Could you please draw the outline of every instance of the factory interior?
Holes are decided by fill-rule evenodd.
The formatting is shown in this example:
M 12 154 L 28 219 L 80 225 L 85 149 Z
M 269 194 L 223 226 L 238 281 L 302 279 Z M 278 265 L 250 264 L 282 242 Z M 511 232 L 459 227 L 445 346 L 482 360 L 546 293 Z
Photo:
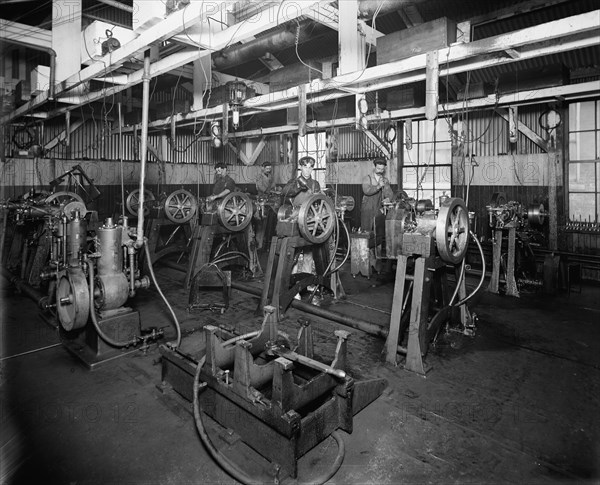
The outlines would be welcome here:
M 397 484 L 600 483 L 600 10 L 596 0 L 288 0 L 254 1 L 173 0 L 1 0 L 0 17 L 0 484 Z

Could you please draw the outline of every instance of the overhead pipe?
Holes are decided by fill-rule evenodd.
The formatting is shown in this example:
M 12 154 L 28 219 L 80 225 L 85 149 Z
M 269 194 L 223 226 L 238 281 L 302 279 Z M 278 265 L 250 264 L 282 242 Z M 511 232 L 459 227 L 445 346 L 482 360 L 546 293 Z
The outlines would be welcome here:
M 132 6 L 126 5 L 118 1 L 114 0 L 98 0 L 98 2 L 102 3 L 127 12 L 132 13 L 134 12 L 134 8 Z
M 138 200 L 139 201 L 138 212 L 137 232 L 135 244 L 135 248 L 141 248 L 144 243 L 144 234 L 143 230 L 144 224 L 144 197 L 146 169 L 147 158 L 148 136 L 149 108 L 150 88 L 150 50 L 146 50 L 144 54 L 143 83 L 142 115 L 141 126 L 142 130 L 140 148 L 141 152 L 140 157 L 140 176 Z
M 288 28 L 282 31 L 274 32 L 243 44 L 230 47 L 213 55 L 212 60 L 214 69 L 225 69 L 239 65 L 246 62 L 250 59 L 255 59 L 263 56 L 268 52 L 277 52 L 292 46 L 295 44 L 298 25 L 295 23 Z M 310 22 L 305 21 L 300 23 L 300 30 L 298 38 L 298 43 L 302 43 L 312 39 L 324 31 L 324 28 L 318 27 L 308 29 Z

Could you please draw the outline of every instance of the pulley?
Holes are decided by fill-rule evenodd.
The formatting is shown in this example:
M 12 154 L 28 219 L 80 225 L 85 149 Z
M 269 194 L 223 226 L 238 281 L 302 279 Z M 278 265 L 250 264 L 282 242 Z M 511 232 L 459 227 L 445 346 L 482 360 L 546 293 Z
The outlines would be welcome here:
M 130 192 L 126 200 L 126 207 L 130 215 L 136 218 L 138 214 L 139 202 L 139 189 L 136 189 Z M 155 200 L 153 193 L 146 189 L 144 191 L 144 201 L 151 201 Z M 144 215 L 146 216 L 150 213 L 149 208 L 144 207 Z
M 59 280 L 56 292 L 57 312 L 59 320 L 63 328 L 67 331 L 78 329 L 84 327 L 87 322 L 90 308 L 89 291 L 86 276 L 81 268 L 69 268 L 65 274 Z
M 194 217 L 198 210 L 198 203 L 193 194 L 184 189 L 180 189 L 170 194 L 165 200 L 164 205 L 165 216 L 172 222 L 179 224 L 183 224 L 190 221 Z
M 333 231 L 336 217 L 335 213 L 335 209 L 331 200 L 322 194 L 312 194 L 306 201 L 301 204 L 298 214 L 298 225 L 301 235 L 307 240 L 313 243 L 318 244 L 325 242 L 329 237 Z
M 242 231 L 250 224 L 253 212 L 252 201 L 248 195 L 240 192 L 231 192 L 220 201 L 217 208 L 217 214 L 222 225 L 227 229 L 233 232 Z
M 460 263 L 464 258 L 468 249 L 469 229 L 469 225 L 468 212 L 463 200 L 459 198 L 450 198 L 441 205 L 438 214 L 435 233 L 437 248 L 441 258 L 445 261 L 454 264 Z

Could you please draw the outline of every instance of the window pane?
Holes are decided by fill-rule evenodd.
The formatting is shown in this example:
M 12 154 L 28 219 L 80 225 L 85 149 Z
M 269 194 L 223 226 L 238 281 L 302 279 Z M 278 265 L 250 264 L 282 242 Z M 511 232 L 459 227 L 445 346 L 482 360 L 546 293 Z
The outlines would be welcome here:
M 418 170 L 420 186 L 419 187 L 423 189 L 433 189 L 434 185 L 434 172 L 433 167 L 426 167 L 420 168 Z
M 586 220 L 595 220 L 596 215 L 595 204 L 597 196 L 594 194 L 581 194 L 578 193 L 569 195 L 569 219 L 573 221 Z
M 424 120 L 419 122 L 419 135 L 418 142 L 431 142 L 435 139 L 433 138 L 434 134 L 434 121 Z
M 403 174 L 402 185 L 404 187 L 408 187 L 415 188 L 417 185 L 417 175 L 416 168 L 412 167 L 408 167 L 403 170 Z
M 410 165 L 416 165 L 418 162 L 418 155 L 417 151 L 418 145 L 413 145 L 412 149 L 408 150 L 404 149 L 404 164 L 405 166 Z
M 419 145 L 419 165 L 434 165 L 435 161 L 435 144 L 431 143 L 425 143 Z
M 434 195 L 434 191 L 432 190 L 421 190 L 423 191 L 419 191 L 418 198 L 419 200 L 428 199 L 432 201 L 433 203 Z
M 436 159 L 435 164 L 451 164 L 452 150 L 451 142 L 439 142 L 435 144 L 436 148 Z
M 595 175 L 596 163 L 571 163 L 569 166 L 569 192 L 595 192 Z
M 588 102 L 574 103 L 569 106 L 569 124 L 570 131 L 593 130 L 596 128 L 595 123 L 595 101 L 586 101 Z
M 436 167 L 436 175 L 435 179 L 436 183 L 436 189 L 441 190 L 446 190 L 450 191 L 451 185 L 451 166 L 443 166 L 441 167 Z
M 583 132 L 579 133 L 571 133 L 569 136 L 569 160 L 592 160 L 596 159 L 596 146 L 595 148 L 596 134 L 593 132 Z
M 417 193 L 416 189 L 412 188 L 405 188 L 407 189 L 402 189 L 407 193 L 408 197 L 415 199 L 417 198 Z
M 445 118 L 439 118 L 437 121 L 435 133 L 436 133 L 436 142 L 445 141 L 450 141 L 450 136 L 449 132 L 450 128 L 448 120 Z

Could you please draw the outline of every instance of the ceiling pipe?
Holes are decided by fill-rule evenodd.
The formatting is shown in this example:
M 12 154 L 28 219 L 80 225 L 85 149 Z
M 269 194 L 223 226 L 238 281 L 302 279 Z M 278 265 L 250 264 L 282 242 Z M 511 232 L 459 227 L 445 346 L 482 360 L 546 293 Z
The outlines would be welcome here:
M 17 40 L 9 38 L 3 38 L 2 41 L 5 42 L 10 43 L 31 49 L 45 52 L 50 55 L 50 64 L 49 85 L 49 89 L 48 100 L 54 100 L 55 94 L 55 87 L 56 57 L 57 55 L 55 50 L 51 48 L 31 43 L 27 41 L 21 39 Z
M 360 0 L 358 8 L 358 18 L 366 21 L 371 20 L 376 12 L 378 17 L 410 6 L 417 6 L 431 0 L 364 0 Z
M 134 10 L 132 6 L 126 5 L 118 1 L 114 0 L 98 0 L 98 2 L 105 4 L 130 13 L 133 13 Z
M 298 25 L 294 23 L 284 30 L 272 33 L 262 36 L 244 44 L 233 46 L 218 53 L 214 54 L 212 60 L 214 68 L 221 70 L 236 66 L 257 58 L 264 56 L 267 52 L 277 52 L 292 46 L 295 44 Z M 311 22 L 301 22 L 298 39 L 298 43 L 302 43 L 311 39 L 320 34 L 323 29 L 318 27 L 312 28 Z M 310 34 L 307 28 L 311 26 Z

